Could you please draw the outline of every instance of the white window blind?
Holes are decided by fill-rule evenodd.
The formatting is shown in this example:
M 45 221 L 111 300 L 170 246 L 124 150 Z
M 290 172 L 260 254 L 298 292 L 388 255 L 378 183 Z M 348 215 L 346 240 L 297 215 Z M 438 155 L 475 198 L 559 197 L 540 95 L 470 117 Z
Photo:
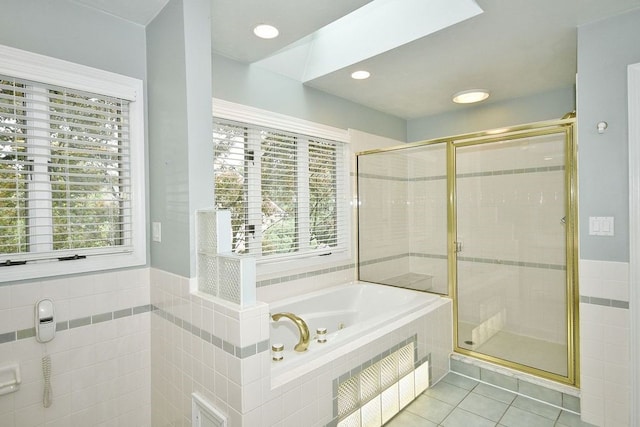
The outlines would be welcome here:
M 96 254 L 130 252 L 132 248 L 131 188 L 128 101 L 112 97 L 0 75 L 0 265 L 22 264 L 31 260 L 80 258 Z
M 216 208 L 232 210 L 233 250 L 239 254 L 250 254 L 275 259 L 314 255 L 324 255 L 346 250 L 347 216 L 347 200 L 345 184 L 344 143 L 271 128 L 223 119 L 214 118 L 213 136 L 214 146 L 215 201 Z

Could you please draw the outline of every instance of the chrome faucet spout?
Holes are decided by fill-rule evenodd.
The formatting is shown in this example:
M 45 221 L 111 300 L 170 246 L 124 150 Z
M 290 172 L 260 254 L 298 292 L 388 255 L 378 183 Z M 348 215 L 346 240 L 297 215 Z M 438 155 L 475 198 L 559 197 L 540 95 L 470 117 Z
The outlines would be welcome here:
M 303 319 L 296 315 L 292 313 L 288 312 L 283 312 L 277 313 L 271 316 L 274 321 L 278 321 L 283 317 L 287 318 L 294 322 L 297 327 L 299 331 L 299 342 L 295 345 L 294 350 L 298 352 L 302 352 L 306 351 L 309 345 L 310 335 L 308 327 L 306 323 Z

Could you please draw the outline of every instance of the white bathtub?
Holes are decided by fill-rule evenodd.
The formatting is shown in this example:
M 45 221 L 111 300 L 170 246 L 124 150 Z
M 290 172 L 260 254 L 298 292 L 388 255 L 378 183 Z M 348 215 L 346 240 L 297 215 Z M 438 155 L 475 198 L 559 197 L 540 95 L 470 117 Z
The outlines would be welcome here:
M 279 385 L 298 377 L 362 346 L 412 321 L 428 312 L 431 308 L 439 306 L 443 299 L 438 295 L 363 282 L 356 282 L 329 288 L 269 304 L 269 313 L 290 312 L 302 318 L 308 325 L 311 337 L 310 344 L 306 352 L 296 352 L 292 349 L 299 339 L 299 332 L 294 323 L 286 318 L 281 318 L 278 322 L 270 321 L 270 344 L 282 343 L 285 347 L 283 361 L 272 361 L 272 386 Z M 319 343 L 314 339 L 317 328 L 327 328 L 327 343 Z

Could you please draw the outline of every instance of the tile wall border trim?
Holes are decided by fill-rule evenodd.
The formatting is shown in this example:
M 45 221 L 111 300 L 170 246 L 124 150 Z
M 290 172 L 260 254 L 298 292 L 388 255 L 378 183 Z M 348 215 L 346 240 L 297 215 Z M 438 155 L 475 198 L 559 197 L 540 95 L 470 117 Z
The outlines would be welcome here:
M 146 304 L 115 311 L 97 314 L 84 317 L 61 321 L 56 323 L 56 332 L 59 332 L 80 327 L 96 324 L 144 313 L 151 312 L 154 307 L 150 304 Z M 7 343 L 29 338 L 35 337 L 35 327 L 22 329 L 5 333 L 0 333 L 0 344 Z
M 533 167 L 529 168 L 511 169 L 498 170 L 481 172 L 462 173 L 455 176 L 459 179 L 461 178 L 484 177 L 492 176 L 511 175 L 526 174 L 546 172 L 564 171 L 565 169 L 564 165 L 557 165 L 559 166 Z
M 269 340 L 264 340 L 257 343 L 248 345 L 244 347 L 237 346 L 194 325 L 153 305 L 153 313 L 208 343 L 209 343 L 231 355 L 240 359 L 244 359 L 270 350 Z
M 561 164 L 556 166 L 549 166 L 525 168 L 513 169 L 507 169 L 479 172 L 473 172 L 456 174 L 457 179 L 465 178 L 482 177 L 526 174 L 546 172 L 564 171 L 565 167 Z M 428 177 L 418 177 L 412 178 L 402 177 L 398 177 L 376 174 L 363 173 L 356 176 L 369 179 L 377 179 L 389 181 L 410 182 L 417 182 L 445 180 L 447 179 L 447 175 L 439 175 Z
M 467 257 L 458 257 L 459 261 L 479 263 L 503 265 L 519 267 L 534 268 L 552 270 L 566 271 L 566 266 L 557 264 L 537 263 L 485 258 Z M 360 265 L 365 266 L 383 262 L 390 261 L 407 257 L 416 257 L 447 260 L 447 256 L 445 255 L 421 253 L 411 252 L 400 254 L 387 256 L 361 262 Z
M 537 263 L 516 261 L 497 259 L 486 258 L 466 257 L 458 257 L 458 261 L 491 264 L 505 265 L 510 266 L 532 268 L 544 269 L 549 270 L 553 270 L 566 271 L 566 266 L 564 265 L 553 264 L 543 263 Z
M 584 295 L 580 295 L 580 303 L 582 303 L 622 309 L 629 309 L 629 301 L 620 300 L 603 298 Z

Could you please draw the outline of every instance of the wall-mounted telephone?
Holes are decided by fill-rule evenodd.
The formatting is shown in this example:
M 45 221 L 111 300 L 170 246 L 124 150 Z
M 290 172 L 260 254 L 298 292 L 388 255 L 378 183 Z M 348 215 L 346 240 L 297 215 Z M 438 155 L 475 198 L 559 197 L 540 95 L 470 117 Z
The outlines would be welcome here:
M 50 341 L 54 338 L 56 325 L 55 320 L 55 312 L 53 302 L 48 299 L 42 299 L 36 303 L 35 310 L 35 322 L 36 338 L 38 342 L 45 343 Z
M 46 343 L 52 340 L 55 336 L 56 323 L 55 320 L 55 312 L 53 302 L 49 299 L 42 299 L 36 303 L 34 311 L 35 322 L 36 340 L 41 343 Z M 43 405 L 46 409 L 51 406 L 52 402 L 51 375 L 51 357 L 45 353 L 42 359 L 42 366 L 44 381 Z

